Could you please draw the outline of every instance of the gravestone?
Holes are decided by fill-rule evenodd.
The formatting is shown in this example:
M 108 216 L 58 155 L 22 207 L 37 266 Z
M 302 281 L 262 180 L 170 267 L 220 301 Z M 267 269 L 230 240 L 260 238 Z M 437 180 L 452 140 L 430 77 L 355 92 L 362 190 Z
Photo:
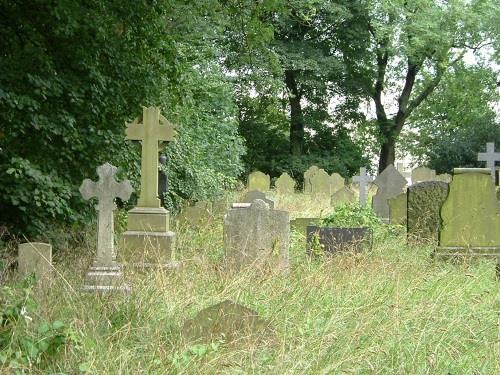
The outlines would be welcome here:
M 128 264 L 146 267 L 156 265 L 164 266 L 171 260 L 175 241 L 175 233 L 170 230 L 170 216 L 169 211 L 162 207 L 158 194 L 158 163 L 159 141 L 173 141 L 175 133 L 175 125 L 171 124 L 160 112 L 159 108 L 154 107 L 144 108 L 142 119 L 138 118 L 126 126 L 126 139 L 140 141 L 142 150 L 141 155 L 141 188 L 137 206 L 128 212 L 127 230 L 123 234 L 121 238 L 122 254 Z
M 338 191 L 344 187 L 345 185 L 345 180 L 340 174 L 336 173 L 332 173 L 332 175 L 330 177 L 330 190 L 332 194 Z
M 263 200 L 257 199 L 253 203 L 233 204 L 224 218 L 224 244 L 226 263 L 230 266 L 238 268 L 250 265 L 258 266 L 270 263 L 278 263 L 279 269 L 288 268 L 289 235 L 290 233 L 289 212 L 270 209 Z
M 364 249 L 372 246 L 373 239 L 373 234 L 371 228 L 365 227 L 356 227 L 352 228 L 338 227 L 327 227 L 307 226 L 306 245 L 306 252 L 310 255 L 315 255 L 332 254 L 340 252 L 360 252 Z
M 94 182 L 89 179 L 85 179 L 80 187 L 79 191 L 84 199 L 88 200 L 92 198 L 97 198 L 98 203 L 95 207 L 98 213 L 97 253 L 96 258 L 90 270 L 87 274 L 84 290 L 91 291 L 108 291 L 123 290 L 127 291 L 129 288 L 123 284 L 123 275 L 120 267 L 116 262 L 116 253 L 114 249 L 114 222 L 113 211 L 116 209 L 115 196 L 125 201 L 128 200 L 133 190 L 128 180 L 118 183 L 115 178 L 118 169 L 107 162 L 97 168 L 97 173 L 99 177 L 98 181 Z
M 53 267 L 52 264 L 52 245 L 45 243 L 33 242 L 29 242 L 18 245 L 18 272 L 23 278 L 34 272 L 36 279 L 42 283 L 51 279 Z
M 254 190 L 258 191 L 265 192 L 270 190 L 270 176 L 259 171 L 256 171 L 251 173 L 248 177 L 248 183 L 247 190 L 250 191 L 254 191 Z
M 448 184 L 440 181 L 427 181 L 411 185 L 408 189 L 407 224 L 407 232 L 408 242 L 417 243 L 429 243 L 437 246 L 439 238 L 439 232 L 441 225 L 441 219 L 440 214 L 441 208 L 448 195 Z
M 376 193 L 372 201 L 372 205 L 375 212 L 380 218 L 386 222 L 389 220 L 389 208 L 388 199 L 392 198 L 403 192 L 403 190 L 407 182 L 405 178 L 396 170 L 391 163 L 381 174 L 380 173 L 374 181 L 378 188 Z
M 434 255 L 439 258 L 458 257 L 490 257 L 500 260 L 500 205 L 495 196 L 495 187 L 491 178 L 491 172 L 489 168 L 455 168 L 453 178 L 449 186 L 449 194 L 441 209 L 442 225 L 439 240 L 439 246 Z
M 449 183 L 451 182 L 452 178 L 453 177 L 449 174 L 445 173 L 444 174 L 440 174 L 436 176 L 435 180 L 438 181 Z
M 411 174 L 411 178 L 412 184 L 415 184 L 419 182 L 431 181 L 435 181 L 436 179 L 436 171 L 428 168 L 426 167 L 418 167 L 414 169 L 413 169 Z
M 168 178 L 166 173 L 163 168 L 165 167 L 167 160 L 167 159 L 166 155 L 162 154 L 159 159 L 160 167 L 158 174 L 158 188 L 159 196 L 162 208 L 163 207 L 165 207 L 165 196 L 168 192 Z
M 246 193 L 242 201 L 242 203 L 252 203 L 256 200 L 259 199 L 263 201 L 272 209 L 274 209 L 275 203 L 271 198 L 266 197 L 265 193 L 258 191 L 251 191 Z
M 311 187 L 311 193 L 313 197 L 319 197 L 323 196 L 326 197 L 330 196 L 330 187 L 331 181 L 330 177 L 326 171 L 320 168 L 310 179 Z
M 389 223 L 393 225 L 405 225 L 407 221 L 407 193 L 401 193 L 396 196 L 388 200 L 389 208 Z
M 280 177 L 276 180 L 275 184 L 276 190 L 279 194 L 286 195 L 290 195 L 294 193 L 296 184 L 295 180 L 286 173 L 282 173 Z
M 304 193 L 309 194 L 312 192 L 312 186 L 311 181 L 312 177 L 316 174 L 319 169 L 317 166 L 311 166 L 309 169 L 304 172 Z
M 321 224 L 322 220 L 321 218 L 298 218 L 291 220 L 290 223 L 291 230 L 297 231 L 305 236 L 306 234 L 306 230 L 308 226 L 313 225 L 319 226 Z
M 367 187 L 368 183 L 373 181 L 372 177 L 367 175 L 365 167 L 361 167 L 359 176 L 355 176 L 353 177 L 353 181 L 359 183 L 359 202 L 361 206 L 365 206 L 366 205 L 367 197 Z
M 356 201 L 356 196 L 354 192 L 349 187 L 345 186 L 344 187 L 335 193 L 331 196 L 331 206 L 334 207 L 338 206 L 338 205 L 347 203 L 351 203 Z
M 212 206 L 210 202 L 199 201 L 194 203 L 193 205 L 188 205 L 182 208 L 179 218 L 180 223 L 189 225 L 194 226 L 201 225 L 207 222 L 211 217 L 211 212 Z
M 488 142 L 486 146 L 486 153 L 478 153 L 478 161 L 485 161 L 486 163 L 486 167 L 490 169 L 490 171 L 491 177 L 495 185 L 496 182 L 495 169 L 495 163 L 496 161 L 500 161 L 500 152 L 495 152 L 495 143 L 491 142 Z
M 213 306 L 203 309 L 192 319 L 186 321 L 183 326 L 181 333 L 184 341 L 191 343 L 199 343 L 208 344 L 215 341 L 223 341 L 228 344 L 244 343 L 261 341 L 267 342 L 276 340 L 276 335 L 269 322 L 259 317 L 257 312 L 239 304 L 227 300 Z

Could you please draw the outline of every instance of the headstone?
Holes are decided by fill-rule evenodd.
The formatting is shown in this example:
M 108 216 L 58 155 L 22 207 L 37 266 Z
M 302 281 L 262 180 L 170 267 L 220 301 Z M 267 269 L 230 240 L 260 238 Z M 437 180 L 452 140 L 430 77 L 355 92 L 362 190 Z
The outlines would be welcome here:
M 400 194 L 388 200 L 389 208 L 389 223 L 393 225 L 405 225 L 407 220 L 407 193 L 400 193 Z
M 465 257 L 469 256 L 488 257 L 500 259 L 500 205 L 495 196 L 495 187 L 491 178 L 490 168 L 455 168 L 453 179 L 449 186 L 449 194 L 441 209 L 442 226 L 439 239 L 439 247 L 434 254 L 438 257 Z
M 389 210 L 388 199 L 392 198 L 403 192 L 403 190 L 407 182 L 405 178 L 396 170 L 391 163 L 381 174 L 380 173 L 374 181 L 378 188 L 377 192 L 373 198 L 372 203 L 375 213 L 384 221 L 388 222 L 389 218 Z
M 288 268 L 289 235 L 290 231 L 289 216 L 288 212 L 270 209 L 264 201 L 257 199 L 246 207 L 242 207 L 234 206 L 229 210 L 224 219 L 224 244 L 226 260 L 227 264 L 234 267 L 239 268 L 243 266 L 253 265 L 257 266 L 267 264 L 276 260 L 280 269 Z
M 313 197 L 322 197 L 320 196 L 329 197 L 330 195 L 330 187 L 331 181 L 330 177 L 326 171 L 322 169 L 319 169 L 310 180 L 311 186 L 311 193 Z
M 495 169 L 495 163 L 496 161 L 500 161 L 500 152 L 495 152 L 495 143 L 489 141 L 486 145 L 486 153 L 478 153 L 478 161 L 485 161 L 486 163 L 486 167 L 491 170 L 490 171 L 491 177 L 495 185 L 496 182 Z
M 37 280 L 43 282 L 50 280 L 53 268 L 52 263 L 52 246 L 46 243 L 32 242 L 19 244 L 18 251 L 18 271 L 23 278 L 33 273 L 34 273 Z
M 338 205 L 347 203 L 351 203 L 356 201 L 356 196 L 354 192 L 349 188 L 345 185 L 344 187 L 335 193 L 331 196 L 331 206 L 334 207 L 338 206 Z
M 211 217 L 211 212 L 212 206 L 210 202 L 199 201 L 194 203 L 193 205 L 188 205 L 182 208 L 181 212 L 179 216 L 179 221 L 183 224 L 194 226 L 202 225 L 208 221 Z
M 444 173 L 445 174 L 440 174 L 436 176 L 435 180 L 438 181 L 449 183 L 451 182 L 452 176 L 450 174 Z
M 355 176 L 353 177 L 353 181 L 359 183 L 359 202 L 361 206 L 365 206 L 366 205 L 367 197 L 367 185 L 368 183 L 373 181 L 372 177 L 367 175 L 366 173 L 366 169 L 365 167 L 361 167 L 359 176 Z
M 416 183 L 428 181 L 432 181 L 436 180 L 436 171 L 428 168 L 426 167 L 418 167 L 412 170 L 411 178 L 412 184 L 416 184 Z
M 424 243 L 437 245 L 439 238 L 439 232 L 441 225 L 440 211 L 442 206 L 448 195 L 448 183 L 437 181 L 427 181 L 412 185 L 408 188 L 407 225 L 407 230 L 408 242 L 419 243 Z
M 345 180 L 340 174 L 336 173 L 332 173 L 330 177 L 330 184 L 331 188 L 330 190 L 332 194 L 338 191 L 344 187 L 345 185 Z
M 97 173 L 100 178 L 96 183 L 88 179 L 84 180 L 79 190 L 83 198 L 86 200 L 96 197 L 98 201 L 96 208 L 98 215 L 97 254 L 93 265 L 87 275 L 84 290 L 93 291 L 101 291 L 128 290 L 127 286 L 123 285 L 123 275 L 119 265 L 115 262 L 116 254 L 114 248 L 114 232 L 113 211 L 117 208 L 114 201 L 116 196 L 124 201 L 128 200 L 133 190 L 128 180 L 119 183 L 115 180 L 117 168 L 108 163 L 97 168 Z
M 323 255 L 324 253 L 331 254 L 339 252 L 359 252 L 368 247 L 371 247 L 373 234 L 371 228 L 365 227 L 348 228 L 340 227 L 327 227 L 307 226 L 307 240 L 306 252 L 311 255 Z
M 175 233 L 169 230 L 170 215 L 168 210 L 162 207 L 158 194 L 158 154 L 160 141 L 173 141 L 175 133 L 175 125 L 171 124 L 160 112 L 158 107 L 143 108 L 142 121 L 138 118 L 126 126 L 126 139 L 140 141 L 142 146 L 141 163 L 141 189 L 137 206 L 128 212 L 127 231 L 123 233 L 121 240 L 123 250 L 122 254 L 129 265 L 139 265 L 144 267 L 159 265 L 163 266 L 170 262 L 172 256 L 175 240 Z
M 312 177 L 316 174 L 319 169 L 317 166 L 311 166 L 309 169 L 304 172 L 304 193 L 309 194 L 312 192 L 312 186 L 311 181 Z
M 290 195 L 294 193 L 296 184 L 295 180 L 286 173 L 282 173 L 280 177 L 276 180 L 275 184 L 276 190 L 279 194 L 286 195 Z
M 275 202 L 271 199 L 267 198 L 265 194 L 263 192 L 259 191 L 250 191 L 245 194 L 242 203 L 252 203 L 256 200 L 259 199 L 263 201 L 268 204 L 268 206 L 272 209 L 274 209 Z
M 166 155 L 162 154 L 159 159 L 160 164 L 160 168 L 158 174 L 158 187 L 159 197 L 161 202 L 161 206 L 165 208 L 165 196 L 168 192 L 168 178 L 166 173 L 163 168 L 165 167 L 167 160 L 167 159 Z
M 256 311 L 250 309 L 242 305 L 227 300 L 202 310 L 192 319 L 186 321 L 182 328 L 181 335 L 186 342 L 208 344 L 214 341 L 223 341 L 228 344 L 232 344 L 265 341 L 266 342 L 275 341 L 276 335 L 269 322 L 261 318 Z
M 250 174 L 248 178 L 248 183 L 247 190 L 250 191 L 256 190 L 258 191 L 265 192 L 270 190 L 270 176 L 259 171 L 255 171 Z
M 290 225 L 291 229 L 292 230 L 296 231 L 305 236 L 306 236 L 306 231 L 307 227 L 311 225 L 315 225 L 319 226 L 321 224 L 322 220 L 321 218 L 297 218 L 290 221 Z

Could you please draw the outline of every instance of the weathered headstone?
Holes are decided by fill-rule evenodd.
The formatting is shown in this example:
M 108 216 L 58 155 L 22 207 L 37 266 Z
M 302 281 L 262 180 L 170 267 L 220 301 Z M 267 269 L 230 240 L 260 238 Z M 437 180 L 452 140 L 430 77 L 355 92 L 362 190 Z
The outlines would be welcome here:
M 345 185 L 345 180 L 340 174 L 336 173 L 332 173 L 330 177 L 330 182 L 331 190 L 330 188 L 331 194 L 332 194 L 338 191 L 344 187 Z
M 181 212 L 179 215 L 179 221 L 183 224 L 187 224 L 193 226 L 200 225 L 207 222 L 211 217 L 211 211 L 212 207 L 211 202 L 198 201 L 192 205 L 188 205 L 182 208 Z
M 175 126 L 160 114 L 159 107 L 143 108 L 142 123 L 137 119 L 126 127 L 126 139 L 140 141 L 142 146 L 141 167 L 141 189 L 137 206 L 128 212 L 127 231 L 121 236 L 123 255 L 129 264 L 145 266 L 156 265 L 166 265 L 171 259 L 175 241 L 175 233 L 169 230 L 170 215 L 168 210 L 160 206 L 158 195 L 158 154 L 160 141 L 172 141 L 175 134 Z
M 391 163 L 381 174 L 380 173 L 374 181 L 378 188 L 377 192 L 373 198 L 372 204 L 375 212 L 382 220 L 388 222 L 389 218 L 389 210 L 388 199 L 392 198 L 403 192 L 403 190 L 407 182 L 405 178 L 396 170 Z
M 259 317 L 257 312 L 239 304 L 227 300 L 202 310 L 192 319 L 186 321 L 183 326 L 181 334 L 185 341 L 191 343 L 202 343 L 207 344 L 214 341 L 224 341 L 225 343 L 232 344 L 254 342 L 264 342 L 275 341 L 276 335 L 269 322 Z
M 323 196 L 326 197 L 330 196 L 330 187 L 331 181 L 330 177 L 326 171 L 320 168 L 314 175 L 314 176 L 310 178 L 311 188 L 311 193 L 313 197 L 319 197 Z
M 296 184 L 295 180 L 286 173 L 282 173 L 280 177 L 276 180 L 275 184 L 276 190 L 279 194 L 285 195 L 289 195 L 294 193 Z
M 345 186 L 343 188 L 331 195 L 331 207 L 335 207 L 341 204 L 350 203 L 355 202 L 356 198 L 355 194 L 349 187 Z
M 129 288 L 123 284 L 123 275 L 119 265 L 115 262 L 116 254 L 114 248 L 114 231 L 113 212 L 116 208 L 115 201 L 116 196 L 124 201 L 128 200 L 133 190 L 128 180 L 119 183 L 115 180 L 117 168 L 108 163 L 97 168 L 97 173 L 99 177 L 98 181 L 94 182 L 89 179 L 84 180 L 79 190 L 83 198 L 87 200 L 95 197 L 99 200 L 96 208 L 98 215 L 97 254 L 93 265 L 87 275 L 84 290 L 93 291 L 102 291 L 125 290 Z
M 442 226 L 439 239 L 439 247 L 434 254 L 438 257 L 465 257 L 469 256 L 490 257 L 500 260 L 500 205 L 495 196 L 495 189 L 489 168 L 455 168 L 453 179 L 449 186 L 449 194 L 441 209 Z
M 242 203 L 252 203 L 256 200 L 259 199 L 263 201 L 268 205 L 270 209 L 274 209 L 275 204 L 274 200 L 271 199 L 266 196 L 264 192 L 258 191 L 250 191 L 245 194 L 245 195 L 242 201 Z
M 367 197 L 367 185 L 368 183 L 373 181 L 372 177 L 367 175 L 366 173 L 366 169 L 365 167 L 361 167 L 359 176 L 355 176 L 353 177 L 353 181 L 359 183 L 359 202 L 361 206 L 365 206 L 366 205 Z
M 237 268 L 249 265 L 263 265 L 272 262 L 276 259 L 280 270 L 288 267 L 289 236 L 290 232 L 289 214 L 285 211 L 272 210 L 264 201 L 258 199 L 250 204 L 233 204 L 224 218 L 224 245 L 227 264 Z
M 18 272 L 24 277 L 34 273 L 37 280 L 43 282 L 50 280 L 53 268 L 52 263 L 52 246 L 46 243 L 32 242 L 19 244 L 18 251 Z
M 304 172 L 304 193 L 310 194 L 312 191 L 312 186 L 311 181 L 312 177 L 316 174 L 319 169 L 317 166 L 311 166 L 309 169 Z
M 320 225 L 320 224 L 322 220 L 321 218 L 297 218 L 292 220 L 291 219 L 290 224 L 291 230 L 297 231 L 305 236 L 306 232 L 307 226 L 314 225 Z
M 440 174 L 436 176 L 435 180 L 438 181 L 449 183 L 451 182 L 452 178 L 453 177 L 449 174 L 445 173 L 444 174 Z
M 442 206 L 448 195 L 448 184 L 440 181 L 427 181 L 411 185 L 408 189 L 407 234 L 408 238 L 408 242 L 438 244 L 439 232 L 441 225 L 440 211 Z
M 248 191 L 252 191 L 256 190 L 258 191 L 265 192 L 270 190 L 270 176 L 259 171 L 256 171 L 251 173 L 248 177 L 248 184 L 247 189 Z
M 389 208 L 389 223 L 393 225 L 405 225 L 407 220 L 407 193 L 401 193 L 396 196 L 388 200 Z
M 310 255 L 315 255 L 332 254 L 340 252 L 359 252 L 368 247 L 371 247 L 373 234 L 371 228 L 365 227 L 346 228 L 342 227 L 327 227 L 307 226 L 306 247 L 306 252 Z
M 411 178 L 412 184 L 415 184 L 420 182 L 431 181 L 435 181 L 436 179 L 436 171 L 428 168 L 426 167 L 418 167 L 412 170 Z
M 496 161 L 500 161 L 500 152 L 495 152 L 495 143 L 492 142 L 488 142 L 486 146 L 486 153 L 478 153 L 478 161 L 485 161 L 486 163 L 486 167 L 490 169 L 491 176 L 494 183 L 495 185 L 495 178 L 496 180 L 495 171 L 495 163 Z

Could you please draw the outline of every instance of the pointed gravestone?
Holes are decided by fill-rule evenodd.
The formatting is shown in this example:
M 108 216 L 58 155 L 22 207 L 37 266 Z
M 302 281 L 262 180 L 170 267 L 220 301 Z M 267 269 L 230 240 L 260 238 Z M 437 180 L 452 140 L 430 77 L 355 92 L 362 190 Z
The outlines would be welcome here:
M 317 166 L 311 166 L 308 170 L 304 172 L 304 193 L 309 194 L 312 192 L 312 188 L 311 181 L 312 177 L 316 174 L 319 169 Z
M 50 280 L 53 268 L 52 263 L 52 245 L 45 243 L 29 242 L 18 245 L 18 272 L 24 277 L 34 273 L 37 280 L 43 283 Z
M 439 237 L 439 246 L 434 255 L 439 258 L 476 256 L 500 259 L 500 205 L 495 196 L 495 187 L 491 178 L 490 168 L 455 168 L 452 181 L 449 186 L 449 193 L 441 209 L 442 226 Z
M 335 207 L 341 204 L 350 203 L 355 202 L 356 198 L 356 196 L 354 192 L 346 186 L 343 187 L 343 188 L 336 192 L 331 196 L 331 207 Z
M 133 190 L 128 180 L 118 183 L 115 179 L 117 168 L 108 163 L 97 168 L 97 173 L 99 177 L 98 181 L 94 182 L 88 179 L 84 180 L 79 190 L 83 198 L 87 200 L 93 198 L 97 198 L 98 202 L 96 208 L 98 215 L 97 254 L 93 265 L 87 275 L 84 290 L 93 291 L 104 291 L 123 290 L 128 288 L 123 285 L 122 274 L 119 266 L 115 260 L 116 254 L 114 250 L 114 231 L 113 212 L 116 208 L 115 201 L 116 196 L 124 201 L 128 200 Z
M 310 180 L 311 186 L 311 193 L 313 197 L 326 197 L 330 196 L 330 185 L 331 181 L 330 177 L 326 171 L 322 169 L 319 169 Z
M 247 189 L 248 191 L 252 191 L 256 190 L 258 191 L 265 192 L 270 190 L 270 176 L 259 171 L 255 171 L 250 174 L 248 178 L 248 184 Z
M 432 181 L 436 180 L 436 171 L 428 168 L 426 167 L 418 167 L 414 169 L 413 168 L 411 175 L 411 180 L 412 184 L 416 184 L 416 183 L 428 181 Z
M 388 199 L 392 198 L 403 192 L 403 190 L 407 182 L 405 178 L 396 170 L 391 163 L 381 174 L 380 173 L 374 181 L 378 188 L 377 192 L 373 198 L 372 205 L 375 212 L 380 218 L 387 222 L 389 219 L 389 208 Z
M 495 163 L 496 161 L 500 161 L 500 152 L 495 152 L 495 143 L 491 142 L 489 142 L 486 146 L 486 153 L 478 153 L 478 161 L 485 161 L 486 163 L 486 167 L 490 169 L 491 173 L 491 177 L 495 185 Z
M 246 193 L 242 201 L 244 203 L 252 203 L 256 200 L 259 199 L 265 202 L 269 207 L 269 208 L 274 209 L 275 202 L 273 200 L 266 197 L 265 193 L 264 193 L 260 191 L 251 191 Z
M 345 180 L 340 174 L 336 173 L 332 173 L 330 177 L 330 188 L 331 194 L 333 194 L 341 189 L 345 186 Z
M 405 225 L 407 218 L 407 193 L 400 193 L 400 194 L 388 200 L 389 208 L 389 223 L 393 225 Z
M 355 176 L 353 177 L 353 181 L 359 183 L 359 202 L 361 206 L 365 206 L 366 205 L 367 197 L 367 187 L 368 183 L 373 181 L 372 177 L 367 175 L 365 167 L 361 167 L 359 176 Z
M 275 184 L 276 190 L 279 194 L 286 195 L 290 195 L 294 193 L 296 184 L 295 180 L 286 173 L 282 173 L 280 177 L 276 180 Z
M 129 263 L 137 265 L 147 266 L 159 264 L 163 265 L 171 260 L 174 245 L 175 233 L 169 230 L 170 215 L 168 210 L 161 207 L 158 190 L 158 163 L 159 141 L 173 141 L 176 127 L 161 115 L 159 108 L 153 107 L 147 108 L 143 107 L 142 121 L 138 118 L 126 126 L 126 139 L 140 141 L 142 150 L 141 157 L 141 188 L 137 206 L 128 212 L 127 231 L 123 233 L 122 242 L 123 255 Z

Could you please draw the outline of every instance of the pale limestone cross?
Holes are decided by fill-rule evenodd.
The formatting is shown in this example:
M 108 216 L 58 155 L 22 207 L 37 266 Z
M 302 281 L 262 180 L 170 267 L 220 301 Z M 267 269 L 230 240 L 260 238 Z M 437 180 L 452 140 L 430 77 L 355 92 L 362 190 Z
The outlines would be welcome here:
M 116 196 L 125 201 L 128 200 L 133 190 L 129 180 L 118 183 L 115 179 L 117 168 L 108 163 L 97 167 L 97 173 L 99 177 L 98 181 L 94 182 L 89 179 L 84 180 L 79 190 L 85 200 L 95 197 L 99 200 L 96 206 L 98 213 L 97 259 L 96 266 L 103 266 L 107 267 L 113 264 L 115 254 L 114 249 L 114 235 L 113 212 L 116 208 L 114 200 Z
M 171 124 L 167 119 L 160 114 L 159 108 L 153 107 L 143 107 L 143 119 L 141 124 L 138 119 L 131 123 L 126 125 L 126 140 L 136 140 L 141 141 L 142 150 L 141 161 L 141 187 L 140 194 L 137 206 L 142 207 L 146 207 L 159 208 L 161 204 L 158 194 L 158 141 L 172 141 L 175 134 L 175 125 Z
M 478 161 L 485 161 L 486 163 L 486 167 L 491 169 L 491 175 L 494 183 L 495 185 L 495 163 L 496 161 L 500 161 L 500 153 L 495 153 L 495 143 L 489 141 L 486 145 L 486 153 L 478 153 Z
M 366 204 L 367 198 L 366 193 L 367 189 L 366 188 L 368 183 L 373 181 L 372 177 L 367 175 L 366 173 L 366 169 L 365 167 L 361 167 L 359 176 L 354 176 L 353 179 L 354 182 L 359 182 L 359 193 L 360 191 L 359 201 L 361 206 L 365 206 Z

